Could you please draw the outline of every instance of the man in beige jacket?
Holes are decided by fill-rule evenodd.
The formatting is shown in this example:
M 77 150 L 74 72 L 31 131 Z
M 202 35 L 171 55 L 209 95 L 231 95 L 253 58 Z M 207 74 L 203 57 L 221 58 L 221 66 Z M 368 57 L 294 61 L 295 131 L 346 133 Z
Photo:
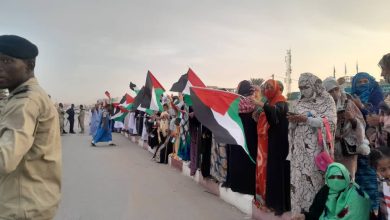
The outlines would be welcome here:
M 59 115 L 60 131 L 61 134 L 67 134 L 67 133 L 64 128 L 65 112 L 63 108 L 63 104 L 61 103 L 59 103 L 59 105 L 57 109 L 58 115 Z
M 80 110 L 78 118 L 79 125 L 81 130 L 81 131 L 79 132 L 83 134 L 84 132 L 84 126 L 85 114 L 85 110 L 83 106 L 84 105 L 80 105 Z
M 39 52 L 35 45 L 23 38 L 12 35 L 2 35 L 0 39 L 0 89 L 9 89 L 8 99 L 0 114 L 0 219 L 23 219 L 46 220 L 54 218 L 61 196 L 61 146 L 59 120 L 56 109 L 46 93 L 39 85 L 34 75 L 35 59 Z

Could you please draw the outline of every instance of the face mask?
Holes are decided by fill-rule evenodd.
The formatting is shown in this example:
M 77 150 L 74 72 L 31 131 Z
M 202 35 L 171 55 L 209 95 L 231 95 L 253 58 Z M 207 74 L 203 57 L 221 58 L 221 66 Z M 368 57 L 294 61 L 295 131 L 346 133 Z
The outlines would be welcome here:
M 346 182 L 345 180 L 335 179 L 329 179 L 327 182 L 328 187 L 332 190 L 335 191 L 339 192 L 340 191 L 344 190 L 346 187 Z
M 268 98 L 266 99 L 272 99 L 274 95 L 273 91 L 269 90 L 266 90 L 264 95 Z
M 369 99 L 370 96 L 369 83 L 365 83 L 367 84 L 362 84 L 356 87 L 356 93 L 359 97 L 360 99 L 363 103 L 367 103 Z
M 358 95 L 363 93 L 369 90 L 369 83 L 365 83 L 365 84 L 358 85 L 357 87 L 357 91 Z
M 301 93 L 304 98 L 311 98 L 313 96 L 313 92 L 314 93 L 312 88 L 306 88 L 308 89 L 301 90 Z

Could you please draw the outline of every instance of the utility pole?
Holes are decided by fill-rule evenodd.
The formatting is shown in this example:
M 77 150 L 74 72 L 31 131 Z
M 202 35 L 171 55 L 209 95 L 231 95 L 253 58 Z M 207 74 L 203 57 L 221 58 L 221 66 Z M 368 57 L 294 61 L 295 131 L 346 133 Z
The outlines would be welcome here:
M 286 66 L 286 76 L 285 81 L 287 89 L 287 95 L 291 93 L 291 76 L 292 72 L 291 63 L 291 49 L 289 49 L 288 51 L 287 49 L 287 54 L 285 58 Z
M 345 62 L 345 77 L 347 74 L 347 67 Z
M 272 76 L 272 80 L 274 80 L 274 74 L 272 74 L 271 78 Z
M 358 61 L 356 61 L 356 73 L 359 73 Z

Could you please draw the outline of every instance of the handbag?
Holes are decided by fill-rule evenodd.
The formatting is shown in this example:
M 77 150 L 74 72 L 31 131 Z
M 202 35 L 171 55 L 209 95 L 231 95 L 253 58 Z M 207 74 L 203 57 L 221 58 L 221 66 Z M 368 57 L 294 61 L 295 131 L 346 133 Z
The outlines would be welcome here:
M 345 141 L 342 137 L 340 140 L 340 144 L 343 156 L 349 156 L 358 154 L 357 151 L 357 146 L 355 145 L 351 145 L 347 143 L 349 142 Z
M 333 144 L 333 142 L 329 123 L 326 117 L 322 118 L 323 123 L 323 127 L 319 128 L 317 134 L 318 132 L 318 142 L 319 146 L 322 146 L 322 150 L 315 158 L 315 163 L 316 165 L 320 170 L 325 172 L 329 164 L 333 163 L 334 161 L 329 152 L 331 151 Z M 325 130 L 326 139 L 324 138 L 323 137 L 322 133 L 322 129 L 324 126 Z

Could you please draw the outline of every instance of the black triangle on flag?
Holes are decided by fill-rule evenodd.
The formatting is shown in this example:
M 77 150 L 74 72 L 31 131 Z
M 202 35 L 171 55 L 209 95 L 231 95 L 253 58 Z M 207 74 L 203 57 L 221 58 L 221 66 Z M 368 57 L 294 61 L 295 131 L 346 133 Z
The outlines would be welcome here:
M 136 86 L 137 88 L 136 84 L 135 84 L 131 82 L 130 82 L 129 86 L 131 90 L 135 91 Z
M 183 92 L 183 91 L 185 88 L 187 84 L 188 78 L 188 74 L 186 73 L 187 74 L 183 74 L 177 82 L 173 84 L 172 89 L 171 87 L 170 91 L 175 92 Z

